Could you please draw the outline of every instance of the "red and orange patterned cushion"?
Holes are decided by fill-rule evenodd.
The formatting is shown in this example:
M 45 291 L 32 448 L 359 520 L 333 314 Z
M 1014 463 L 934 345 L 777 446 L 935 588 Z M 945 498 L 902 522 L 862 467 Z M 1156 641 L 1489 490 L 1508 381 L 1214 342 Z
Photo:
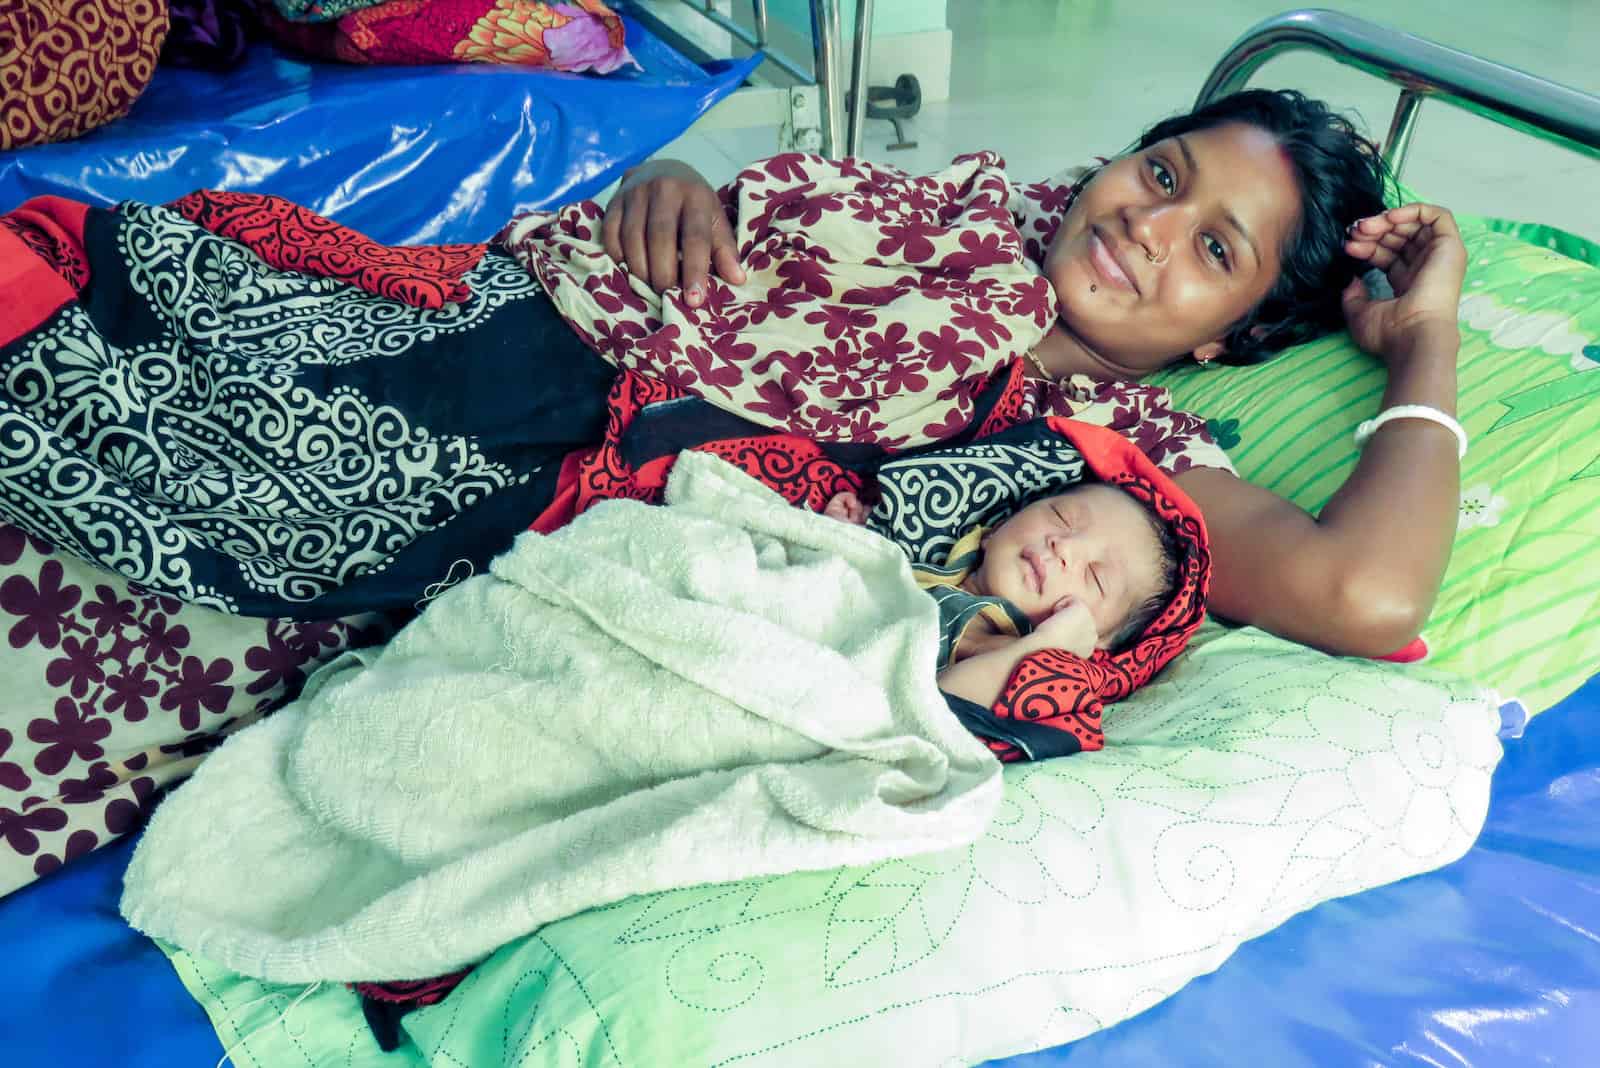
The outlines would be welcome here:
M 547 3 L 540 0 L 389 0 L 347 11 L 328 21 L 301 21 L 283 17 L 280 5 L 261 4 L 261 15 L 270 33 L 279 41 L 317 57 L 358 64 L 403 65 L 461 62 L 499 63 L 574 72 L 609 73 L 634 61 L 625 46 L 625 24 L 600 0 L 575 0 L 569 3 Z

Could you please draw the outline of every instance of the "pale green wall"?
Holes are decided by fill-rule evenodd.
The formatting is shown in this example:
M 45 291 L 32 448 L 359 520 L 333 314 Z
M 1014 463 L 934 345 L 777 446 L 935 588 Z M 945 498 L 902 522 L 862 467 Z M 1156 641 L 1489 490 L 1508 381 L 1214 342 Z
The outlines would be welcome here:
M 921 32 L 946 29 L 946 0 L 873 0 L 873 31 L 875 35 Z M 803 33 L 808 32 L 810 5 L 808 0 L 768 0 L 769 17 L 786 23 Z M 841 0 L 842 30 L 848 40 L 854 28 L 855 6 L 853 0 Z M 734 0 L 736 7 L 748 0 Z

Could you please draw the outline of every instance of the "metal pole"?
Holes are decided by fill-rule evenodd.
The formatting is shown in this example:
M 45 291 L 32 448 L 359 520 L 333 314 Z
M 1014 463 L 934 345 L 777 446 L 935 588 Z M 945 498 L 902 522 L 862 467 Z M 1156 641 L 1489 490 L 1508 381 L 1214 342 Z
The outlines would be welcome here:
M 1412 95 L 1435 98 L 1512 128 L 1590 156 L 1600 157 L 1600 98 L 1409 34 L 1396 32 L 1358 18 L 1324 10 L 1300 10 L 1266 19 L 1240 37 L 1213 69 L 1197 99 L 1197 106 L 1242 88 L 1266 61 L 1287 51 L 1310 50 L 1398 85 Z
M 761 49 L 765 49 L 768 39 L 768 23 L 767 0 L 753 0 L 753 12 L 756 46 Z
M 841 38 L 838 0 L 811 0 L 810 6 L 815 62 L 814 80 L 821 91 L 823 154 L 831 158 L 839 158 L 844 147 L 840 80 L 839 51 Z
M 863 137 L 868 90 L 868 68 L 870 60 L 873 0 L 857 0 L 854 29 L 853 58 L 850 88 L 848 138 L 846 154 L 850 156 L 860 156 Z
M 1419 93 L 1408 89 L 1401 92 L 1393 114 L 1389 131 L 1383 143 L 1382 154 L 1393 175 L 1398 181 L 1409 149 L 1417 115 L 1423 98 Z

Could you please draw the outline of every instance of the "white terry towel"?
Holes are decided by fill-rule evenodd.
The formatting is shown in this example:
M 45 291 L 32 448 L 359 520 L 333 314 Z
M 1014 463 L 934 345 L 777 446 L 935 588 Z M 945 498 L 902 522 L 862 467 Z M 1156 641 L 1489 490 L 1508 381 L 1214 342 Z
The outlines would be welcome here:
M 823 869 L 960 846 L 981 834 L 1001 798 L 1000 763 L 952 717 L 935 684 L 936 611 L 894 545 L 862 529 L 793 508 L 754 480 L 707 454 L 687 453 L 676 462 L 664 507 L 606 501 L 552 536 L 526 534 L 484 574 L 446 593 L 383 649 L 349 654 L 318 672 L 298 701 L 228 740 L 155 814 L 126 874 L 122 911 L 132 926 L 243 974 L 280 982 L 412 979 L 455 970 L 548 922 L 631 895 L 796 870 Z

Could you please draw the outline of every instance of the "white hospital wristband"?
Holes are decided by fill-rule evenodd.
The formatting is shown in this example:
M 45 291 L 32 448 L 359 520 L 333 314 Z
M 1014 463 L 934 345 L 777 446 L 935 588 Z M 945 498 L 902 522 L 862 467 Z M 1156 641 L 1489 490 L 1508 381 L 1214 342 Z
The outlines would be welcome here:
M 1359 424 L 1353 435 L 1358 446 L 1364 446 L 1376 431 L 1388 422 L 1401 419 L 1422 419 L 1439 424 L 1452 432 L 1458 441 L 1458 458 L 1465 458 L 1469 440 L 1465 430 L 1457 420 L 1443 411 L 1432 406 L 1407 404 L 1395 406 L 1385 410 L 1375 417 Z

